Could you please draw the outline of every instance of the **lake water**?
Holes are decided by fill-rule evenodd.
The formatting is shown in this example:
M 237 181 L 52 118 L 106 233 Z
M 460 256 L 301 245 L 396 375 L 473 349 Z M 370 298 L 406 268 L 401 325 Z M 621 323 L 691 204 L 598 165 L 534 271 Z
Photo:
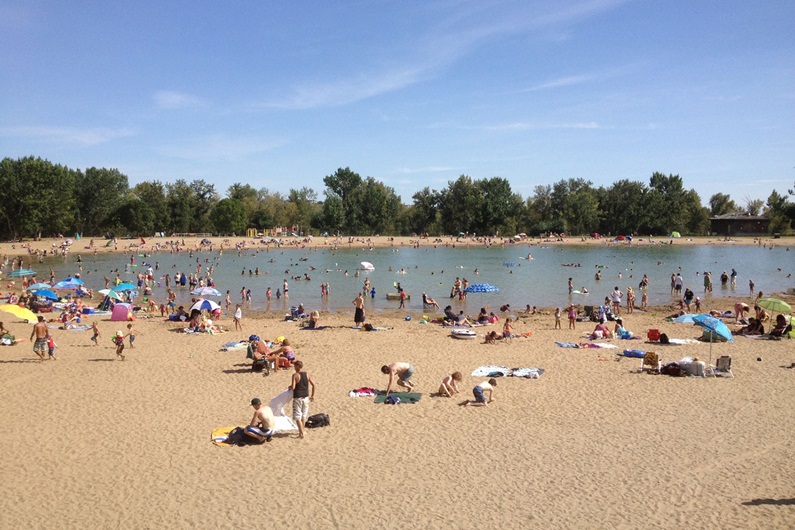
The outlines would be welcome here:
M 99 289 L 104 286 L 103 275 L 114 279 L 117 268 L 122 279 L 135 283 L 135 275 L 148 262 L 160 262 L 156 277 L 180 271 L 195 272 L 197 261 L 205 266 L 215 264 L 214 278 L 219 291 L 230 291 L 233 303 L 241 301 L 240 288 L 252 289 L 252 309 L 281 312 L 301 302 L 311 309 L 352 311 L 352 302 L 367 276 L 376 290 L 376 297 L 366 299 L 370 310 L 397 308 L 399 302 L 386 300 L 386 293 L 395 291 L 394 283 L 399 282 L 411 296 L 406 309 L 416 312 L 422 311 L 421 295 L 424 290 L 444 307 L 447 303 L 475 314 L 481 306 L 499 306 L 506 303 L 518 310 L 528 304 L 546 308 L 563 307 L 571 300 L 579 304 L 598 305 L 617 285 L 623 292 L 630 285 L 636 290 L 644 273 L 650 278 L 649 305 L 670 304 L 670 276 L 679 271 L 695 295 L 705 297 L 702 271 L 711 271 L 715 291 L 706 298 L 749 298 L 749 279 L 754 279 L 756 292 L 781 292 L 795 286 L 795 279 L 786 276 L 795 271 L 795 254 L 783 247 L 768 249 L 755 246 L 681 246 L 665 245 L 533 247 L 526 245 L 514 245 L 503 248 L 466 247 L 353 249 L 288 249 L 249 251 L 242 254 L 227 250 L 220 256 L 208 252 L 189 254 L 154 253 L 149 257 L 135 256 L 137 267 L 124 272 L 130 256 L 120 254 L 82 255 L 83 277 L 89 287 Z M 495 293 L 472 294 L 463 302 L 448 298 L 456 277 L 466 278 L 471 283 L 489 283 L 501 289 Z M 33 266 L 44 279 L 53 267 L 57 281 L 77 271 L 77 251 L 65 258 L 55 258 Z M 719 278 L 722 271 L 731 272 L 732 267 L 738 271 L 737 287 L 721 286 Z M 275 295 L 285 277 L 289 283 L 289 300 L 277 300 Z M 589 294 L 568 296 L 567 282 L 571 276 L 576 290 L 586 287 Z M 376 270 L 354 274 L 363 260 L 372 263 Z M 191 297 L 187 287 L 177 290 L 180 303 L 188 303 Z M 331 296 L 321 298 L 321 285 L 324 281 L 330 284 Z M 164 301 L 165 285 L 155 290 L 154 299 L 159 302 Z M 267 304 L 265 293 L 269 286 L 273 292 L 272 302 Z M 602 279 L 597 282 L 594 278 L 597 265 L 601 267 Z M 308 274 L 312 280 L 296 281 L 290 278 Z M 249 276 L 258 266 L 262 275 Z M 581 264 L 579 268 L 561 264 Z M 530 253 L 533 260 L 522 259 Z M 637 306 L 641 297 L 638 291 Z

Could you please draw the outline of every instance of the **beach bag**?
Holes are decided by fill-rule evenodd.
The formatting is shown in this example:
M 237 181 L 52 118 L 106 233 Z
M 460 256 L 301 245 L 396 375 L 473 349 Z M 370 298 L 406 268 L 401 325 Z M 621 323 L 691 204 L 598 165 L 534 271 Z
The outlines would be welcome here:
M 363 329 L 366 331 L 373 331 L 373 327 L 372 324 L 368 323 L 366 323 L 365 325 L 364 323 Z
M 670 340 L 666 333 L 661 333 L 659 339 L 660 344 L 670 344 Z
M 387 404 L 395 405 L 400 404 L 400 398 L 396 396 L 390 396 L 385 399 L 384 403 Z
M 252 445 L 256 445 L 258 442 L 252 438 L 246 435 L 243 427 L 238 426 L 233 429 L 229 434 L 225 441 L 230 444 L 239 446 Z
M 306 420 L 306 427 L 311 428 L 315 428 L 329 426 L 330 424 L 329 416 L 323 413 L 319 413 L 311 416 Z

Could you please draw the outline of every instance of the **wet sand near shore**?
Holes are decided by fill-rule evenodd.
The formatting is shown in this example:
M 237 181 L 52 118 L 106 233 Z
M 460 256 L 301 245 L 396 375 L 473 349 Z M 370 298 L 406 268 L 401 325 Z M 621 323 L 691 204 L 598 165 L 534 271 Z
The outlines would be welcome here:
M 0 348 L 3 449 L 0 460 L 6 491 L 0 503 L 2 528 L 222 528 L 259 526 L 281 528 L 468 528 L 484 525 L 509 528 L 787 528 L 795 526 L 795 482 L 792 475 L 795 389 L 794 342 L 737 338 L 734 343 L 712 345 L 712 356 L 731 354 L 735 378 L 676 378 L 637 373 L 641 360 L 615 355 L 624 348 L 655 350 L 665 363 L 691 355 L 708 361 L 710 345 L 704 343 L 668 346 L 613 340 L 618 349 L 563 349 L 555 341 L 585 342 L 581 335 L 594 329 L 592 323 L 578 323 L 576 330 L 553 330 L 553 316 L 517 314 L 516 331 L 533 335 L 485 346 L 482 340 L 456 340 L 440 325 L 420 323 L 422 314 L 386 311 L 368 316 L 378 332 L 355 331 L 351 314 L 321 314 L 323 330 L 309 331 L 280 317 L 244 315 L 243 332 L 193 336 L 177 332 L 183 326 L 157 318 L 137 320 L 136 348 L 125 350 L 127 361 L 116 361 L 111 336 L 125 325 L 94 316 L 102 335 L 94 347 L 89 332 L 54 330 L 58 361 L 36 362 L 30 342 Z M 302 441 L 294 434 L 280 434 L 265 446 L 222 448 L 209 442 L 213 428 L 249 422 L 252 396 L 267 400 L 288 387 L 290 372 L 252 373 L 244 351 L 219 352 L 224 343 L 247 338 L 252 332 L 268 338 L 287 336 L 319 386 L 309 414 L 324 412 L 332 418 L 330 427 L 310 430 Z M 380 365 L 406 360 L 416 366 L 415 384 L 423 396 L 419 404 L 376 405 L 371 398 L 349 398 L 348 391 L 365 386 L 386 388 Z M 545 368 L 540 379 L 500 378 L 490 407 L 459 407 L 482 379 L 468 375 L 480 365 Z M 642 335 L 653 327 L 679 339 L 699 336 L 698 328 L 663 321 L 669 307 L 625 315 L 624 327 Z M 451 399 L 432 397 L 444 375 L 457 370 L 463 373 L 462 393 Z M 5 324 L 17 338 L 29 338 L 31 326 L 5 317 Z M 481 334 L 501 326 L 475 328 Z

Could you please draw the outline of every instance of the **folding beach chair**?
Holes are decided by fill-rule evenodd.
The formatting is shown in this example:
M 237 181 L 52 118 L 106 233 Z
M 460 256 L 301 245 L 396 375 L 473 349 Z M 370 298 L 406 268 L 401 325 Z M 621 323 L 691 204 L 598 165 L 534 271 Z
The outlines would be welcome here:
M 595 321 L 596 319 L 594 311 L 594 306 L 590 305 L 585 305 L 584 308 L 585 316 L 591 321 Z
M 643 356 L 640 371 L 641 373 L 646 372 L 657 374 L 661 374 L 662 362 L 659 358 L 658 354 L 654 352 L 648 352 Z
M 731 368 L 731 357 L 723 355 L 717 358 L 715 367 L 712 368 L 712 375 L 716 376 L 721 375 L 727 375 L 732 378 L 734 377 Z

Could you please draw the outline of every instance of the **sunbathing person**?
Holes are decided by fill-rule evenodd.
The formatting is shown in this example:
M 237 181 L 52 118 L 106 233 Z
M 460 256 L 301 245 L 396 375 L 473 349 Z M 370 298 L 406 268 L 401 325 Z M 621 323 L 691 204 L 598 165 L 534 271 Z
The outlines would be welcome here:
M 448 305 L 444 310 L 444 322 L 447 324 L 454 324 L 457 319 L 457 316 L 453 313 L 450 305 Z
M 737 331 L 734 331 L 733 334 L 740 335 L 763 335 L 765 331 L 761 321 L 753 317 L 749 317 L 749 324 Z
M 792 324 L 787 322 L 787 318 L 783 314 L 779 314 L 776 318 L 776 323 L 775 327 L 771 330 L 770 335 L 774 337 L 782 337 L 788 334 L 792 331 Z
M 605 321 L 600 321 L 596 326 L 591 336 L 595 339 L 603 338 L 608 339 L 612 338 L 612 334 L 610 330 L 606 327 Z
M 271 351 L 267 357 L 269 361 L 273 362 L 275 366 L 275 371 L 280 370 L 279 366 L 280 358 L 286 359 L 290 363 L 295 360 L 295 352 L 288 339 L 284 338 L 281 342 L 281 347 Z
M 310 329 L 314 329 L 318 327 L 319 319 L 319 313 L 316 309 L 310 313 L 309 319 L 308 326 Z
M 489 316 L 485 308 L 481 308 L 480 312 L 476 321 L 480 324 L 488 324 L 489 322 Z
M 438 303 L 432 298 L 427 296 L 425 292 L 422 293 L 423 301 L 423 305 L 432 306 L 433 306 L 437 309 L 441 308 L 440 307 Z

